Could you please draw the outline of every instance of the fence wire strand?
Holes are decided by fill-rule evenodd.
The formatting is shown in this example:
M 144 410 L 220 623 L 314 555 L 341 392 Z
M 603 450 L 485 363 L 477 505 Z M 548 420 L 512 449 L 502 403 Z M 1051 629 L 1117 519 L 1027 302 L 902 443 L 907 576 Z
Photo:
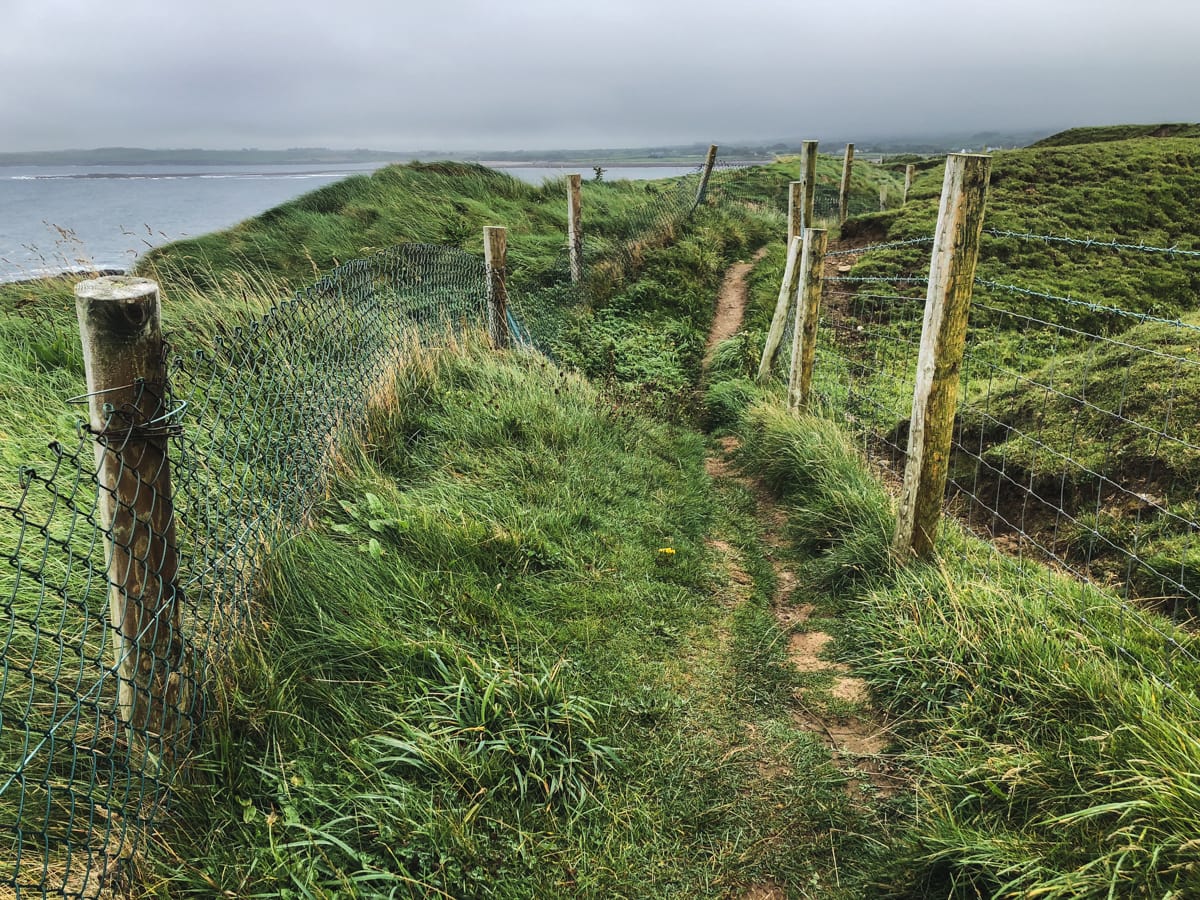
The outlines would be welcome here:
M 1176 318 L 982 277 L 975 280 L 952 446 L 946 508 L 964 529 L 986 540 L 991 555 L 962 550 L 960 561 L 987 582 L 1017 585 L 1076 626 L 1081 653 L 1095 648 L 1140 677 L 1171 690 L 1179 707 L 1200 715 L 1200 638 L 1195 627 L 1200 614 L 1200 406 L 1192 388 L 1200 379 L 1200 324 L 1192 314 Z M 837 275 L 825 279 L 813 388 L 821 407 L 846 423 L 894 492 L 903 474 L 924 307 L 925 278 L 911 274 L 912 261 L 897 255 L 859 265 L 871 252 L 933 243 L 926 237 L 841 250 L 828 255 L 843 263 Z M 990 230 L 989 236 L 1069 245 L 1073 252 L 1142 252 L 1190 266 L 1191 250 Z M 1062 600 L 1067 582 L 1080 599 L 1075 607 Z M 1159 648 L 1153 653 L 1129 649 L 1139 645 Z

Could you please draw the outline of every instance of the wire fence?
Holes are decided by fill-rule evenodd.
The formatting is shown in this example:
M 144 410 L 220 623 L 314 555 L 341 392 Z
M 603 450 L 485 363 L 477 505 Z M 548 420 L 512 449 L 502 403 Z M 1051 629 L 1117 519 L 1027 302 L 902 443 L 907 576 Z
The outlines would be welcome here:
M 168 801 L 177 772 L 197 745 L 213 700 L 215 675 L 249 620 L 256 579 L 273 544 L 302 528 L 322 495 L 341 439 L 362 425 L 372 403 L 386 400 L 390 376 L 416 348 L 445 340 L 450 333 L 487 328 L 489 279 L 483 260 L 454 247 L 410 244 L 345 264 L 246 327 L 233 329 L 203 351 L 167 353 L 165 383 L 137 381 L 130 402 L 105 404 L 102 427 L 80 423 L 72 439 L 53 442 L 46 461 L 20 470 L 20 500 L 0 509 L 0 835 L 0 895 L 98 897 L 119 885 L 125 865 Z M 596 283 L 635 272 L 649 247 L 670 241 L 697 204 L 698 174 L 647 186 L 643 198 L 598 182 L 586 188 L 589 220 L 598 223 L 585 245 L 586 280 L 572 283 L 566 249 L 546 267 L 519 267 L 509 274 L 509 325 L 518 344 L 551 348 L 563 323 Z
M 588 223 L 581 242 L 583 279 L 573 281 L 570 246 L 562 245 L 545 267 L 531 272 L 514 271 L 509 300 L 519 325 L 520 338 L 554 359 L 580 309 L 636 275 L 641 268 L 648 252 L 672 242 L 698 205 L 703 166 L 685 175 L 638 184 L 640 195 L 631 199 L 629 190 L 602 180 L 583 181 L 581 186 L 582 204 Z M 704 197 L 709 202 L 718 203 L 726 200 L 715 187 L 721 175 L 715 174 Z
M 788 181 L 799 177 L 799 171 L 789 174 L 782 170 L 759 166 L 746 166 L 735 164 L 717 165 L 710 189 L 723 202 L 746 203 L 766 212 L 786 216 L 788 212 Z M 818 221 L 837 222 L 840 215 L 840 185 L 835 181 L 824 181 L 820 174 L 814 189 L 813 217 Z M 881 211 L 878 195 L 858 188 L 850 191 L 847 202 L 847 213 L 852 217 Z
M 1199 713 L 1200 635 L 1194 627 L 1200 614 L 1200 312 L 1166 315 L 1175 302 L 1151 284 L 1137 286 L 1143 309 L 1128 309 L 1101 295 L 1084 298 L 1003 280 L 1006 259 L 1021 257 L 1026 244 L 1049 246 L 1070 254 L 1054 261 L 1057 277 L 1069 279 L 1075 265 L 1087 276 L 1099 266 L 1146 273 L 1151 281 L 1200 288 L 1198 250 L 1121 241 L 987 230 L 970 311 L 950 460 L 946 507 L 961 524 L 1001 552 L 969 561 L 987 579 L 1013 578 L 1040 591 L 1048 603 L 1060 603 L 1062 576 L 1071 576 L 1093 593 L 1071 615 L 1079 626 L 1080 646 L 1105 653 L 1138 674 L 1170 689 L 1183 708 Z M 837 250 L 828 254 L 813 389 L 820 405 L 852 427 L 866 455 L 893 490 L 898 490 L 906 456 L 926 295 L 929 236 Z
M 369 403 L 409 347 L 482 322 L 485 296 L 482 261 L 454 248 L 408 245 L 344 265 L 249 326 L 217 339 L 210 350 L 168 355 L 168 389 L 142 383 L 132 404 L 106 406 L 107 422 L 95 432 L 82 423 L 74 441 L 51 443 L 49 463 L 21 470 L 21 501 L 0 511 L 7 521 L 3 575 L 5 641 L 0 674 L 0 810 L 10 842 L 0 860 L 0 883 L 30 895 L 96 896 L 153 821 L 169 793 L 177 763 L 194 748 L 211 694 L 211 672 L 245 618 L 262 557 L 270 545 L 300 526 L 321 493 L 340 434 L 362 421 Z M 105 519 L 102 500 L 117 484 L 105 472 L 116 466 L 121 487 L 150 498 L 148 519 L 129 533 Z M 109 557 L 124 558 L 126 570 L 143 569 L 143 594 L 124 596 L 115 584 Z M 111 592 L 114 602 L 139 611 L 133 627 L 114 627 L 108 614 Z M 129 663 L 162 687 L 163 697 L 139 697 Z M 178 565 L 149 558 L 148 546 L 161 542 Z M 168 459 L 174 488 L 173 511 L 161 492 Z M 144 711 L 151 701 L 163 707 L 153 716 Z

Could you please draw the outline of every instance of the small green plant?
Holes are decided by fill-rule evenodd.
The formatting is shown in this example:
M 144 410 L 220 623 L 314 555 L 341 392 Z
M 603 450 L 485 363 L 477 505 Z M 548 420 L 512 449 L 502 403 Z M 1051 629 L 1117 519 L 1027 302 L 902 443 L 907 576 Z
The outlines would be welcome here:
M 535 673 L 523 673 L 491 661 L 459 660 L 454 666 L 434 656 L 433 678 L 423 695 L 410 701 L 399 719 L 375 740 L 382 752 L 376 763 L 384 769 L 398 767 L 453 781 L 468 798 L 482 791 L 510 790 L 517 802 L 582 804 L 616 763 L 616 750 L 598 740 L 595 702 L 567 690 L 563 660 Z

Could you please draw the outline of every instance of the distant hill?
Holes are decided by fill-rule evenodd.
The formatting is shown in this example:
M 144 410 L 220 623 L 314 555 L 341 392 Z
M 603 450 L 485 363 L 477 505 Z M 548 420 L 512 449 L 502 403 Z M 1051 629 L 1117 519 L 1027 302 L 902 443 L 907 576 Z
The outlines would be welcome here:
M 1035 148 L 1044 148 L 1097 143 L 1140 138 L 1200 138 L 1200 124 L 1175 123 L 1173 124 L 1121 125 L 1072 128 L 1052 135 L 1030 145 Z

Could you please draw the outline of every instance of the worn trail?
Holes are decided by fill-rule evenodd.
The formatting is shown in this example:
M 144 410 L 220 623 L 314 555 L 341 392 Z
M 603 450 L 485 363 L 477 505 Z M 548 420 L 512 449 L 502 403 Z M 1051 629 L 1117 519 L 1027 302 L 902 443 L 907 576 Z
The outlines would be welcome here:
M 761 248 L 751 260 L 736 263 L 727 270 L 719 292 L 715 314 L 706 345 L 704 364 L 705 368 L 710 364 L 717 345 L 737 333 L 743 321 L 748 292 L 746 278 L 758 260 L 762 259 L 766 252 L 766 248 Z
M 744 709 L 740 753 L 748 754 L 764 786 L 814 779 L 814 773 L 780 761 L 774 742 L 785 732 L 824 747 L 824 765 L 840 773 L 837 785 L 847 809 L 857 810 L 851 818 L 874 818 L 877 808 L 910 787 L 888 750 L 891 740 L 886 720 L 872 707 L 866 683 L 833 657 L 837 621 L 818 598 L 806 594 L 787 535 L 787 514 L 761 482 L 743 472 L 737 463 L 738 439 L 728 436 L 716 441 L 706 461 L 706 470 L 726 509 L 747 511 L 728 533 L 718 529 L 707 542 L 721 573 L 718 597 L 731 623 L 741 607 L 758 601 L 774 620 L 776 639 L 785 649 L 788 670 L 785 711 L 766 721 L 752 709 Z M 747 303 L 746 278 L 752 263 L 740 263 L 730 268 L 722 288 L 717 318 L 709 337 L 709 356 L 718 342 L 736 333 Z M 744 884 L 736 895 L 744 900 L 779 900 L 791 896 L 841 896 L 796 884 L 784 871 Z M 737 642 L 727 641 L 725 651 L 736 669 Z M 835 854 L 832 873 L 825 873 L 836 884 L 840 881 Z M 769 564 L 753 566 L 752 558 Z

